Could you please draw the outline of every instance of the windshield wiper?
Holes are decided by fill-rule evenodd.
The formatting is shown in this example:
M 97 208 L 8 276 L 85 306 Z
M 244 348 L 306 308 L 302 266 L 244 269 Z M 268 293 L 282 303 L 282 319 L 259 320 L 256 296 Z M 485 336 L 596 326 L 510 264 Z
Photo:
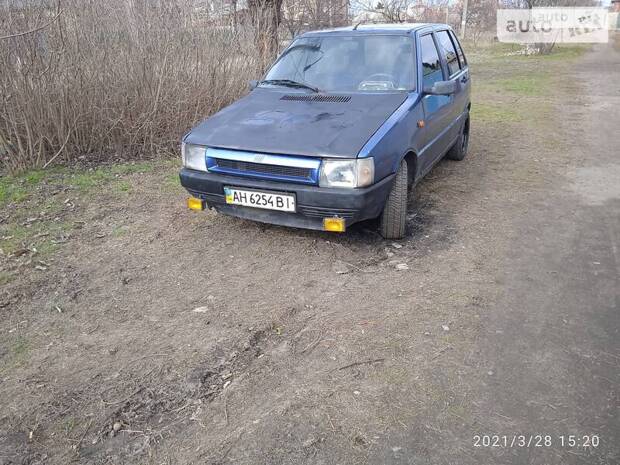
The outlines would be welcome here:
M 311 64 L 307 65 L 303 68 L 303 72 L 305 73 L 309 69 L 320 61 L 324 57 L 324 53 L 322 51 L 318 51 L 321 53 L 321 56 L 313 62 Z
M 285 86 L 287 87 L 304 88 L 311 90 L 316 93 L 318 93 L 321 91 L 317 88 L 308 84 L 287 79 L 267 79 L 267 80 L 260 81 L 259 85 L 260 84 L 269 84 Z

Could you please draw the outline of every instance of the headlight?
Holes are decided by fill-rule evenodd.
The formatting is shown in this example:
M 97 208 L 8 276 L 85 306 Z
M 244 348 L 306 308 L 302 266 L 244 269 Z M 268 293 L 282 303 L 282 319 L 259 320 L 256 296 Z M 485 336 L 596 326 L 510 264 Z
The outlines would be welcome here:
M 347 188 L 364 187 L 370 185 L 374 182 L 374 159 L 370 157 L 368 158 L 345 160 L 322 160 L 319 183 L 320 187 L 343 187 Z
M 183 143 L 181 148 L 182 152 L 183 166 L 190 169 L 198 170 L 203 171 L 207 171 L 206 164 L 206 147 L 197 145 Z

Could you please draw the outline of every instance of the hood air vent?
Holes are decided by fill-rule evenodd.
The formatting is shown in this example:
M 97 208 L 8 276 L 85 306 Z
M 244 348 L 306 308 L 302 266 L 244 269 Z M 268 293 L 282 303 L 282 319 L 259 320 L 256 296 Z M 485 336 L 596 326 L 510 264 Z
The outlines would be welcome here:
M 351 101 L 351 96 L 333 95 L 322 95 L 286 95 L 282 96 L 280 100 L 295 101 L 321 102 L 345 103 Z

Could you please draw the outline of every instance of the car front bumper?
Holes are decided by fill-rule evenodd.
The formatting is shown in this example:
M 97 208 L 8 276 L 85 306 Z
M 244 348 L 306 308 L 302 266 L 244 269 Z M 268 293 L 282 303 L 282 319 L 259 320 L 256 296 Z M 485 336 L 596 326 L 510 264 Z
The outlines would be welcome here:
M 375 218 L 381 213 L 394 180 L 393 174 L 368 187 L 355 189 L 331 188 L 244 178 L 187 169 L 183 168 L 180 173 L 181 185 L 194 197 L 204 200 L 208 207 L 224 214 L 261 222 L 301 228 L 324 230 L 323 219 L 336 217 L 343 218 L 347 227 L 359 221 Z M 294 194 L 296 198 L 296 212 L 284 212 L 225 204 L 224 186 Z

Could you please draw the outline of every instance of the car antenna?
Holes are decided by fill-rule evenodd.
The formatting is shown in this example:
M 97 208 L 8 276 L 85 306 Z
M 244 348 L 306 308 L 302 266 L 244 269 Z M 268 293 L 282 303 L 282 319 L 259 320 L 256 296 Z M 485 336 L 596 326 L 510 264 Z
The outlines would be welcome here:
M 352 30 L 355 31 L 357 30 L 358 26 L 362 24 L 364 22 L 362 21 L 359 22 L 354 26 Z

